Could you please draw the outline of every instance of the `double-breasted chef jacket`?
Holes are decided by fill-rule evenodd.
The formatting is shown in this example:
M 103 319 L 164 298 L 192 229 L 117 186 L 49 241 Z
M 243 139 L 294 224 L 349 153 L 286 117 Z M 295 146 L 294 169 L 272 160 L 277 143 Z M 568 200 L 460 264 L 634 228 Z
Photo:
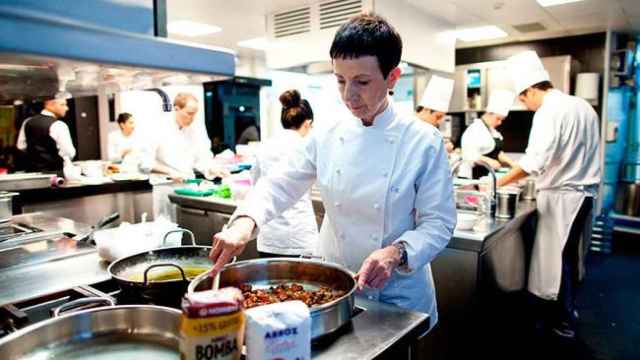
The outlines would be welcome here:
M 405 241 L 408 258 L 408 266 L 394 271 L 390 279 L 381 290 L 367 289 L 366 295 L 379 301 L 431 314 L 432 326 L 437 322 L 436 299 L 430 263 L 448 244 L 456 224 L 456 213 L 450 170 L 442 137 L 434 127 L 417 120 L 415 116 L 398 114 L 390 98 L 388 107 L 375 118 L 371 126 L 364 126 L 361 120 L 350 116 L 339 121 L 326 132 L 312 134 L 303 151 L 289 159 L 288 165 L 278 172 L 260 180 L 233 217 L 245 215 L 254 219 L 258 228 L 295 203 L 315 182 L 320 192 L 326 210 L 316 253 L 325 259 L 342 265 L 354 272 L 358 271 L 366 258 L 374 251 L 401 241 Z

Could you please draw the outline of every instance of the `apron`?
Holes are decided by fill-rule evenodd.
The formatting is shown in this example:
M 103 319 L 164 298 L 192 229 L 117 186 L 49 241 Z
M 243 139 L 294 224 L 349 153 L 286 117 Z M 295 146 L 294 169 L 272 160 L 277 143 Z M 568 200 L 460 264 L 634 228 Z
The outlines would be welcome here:
M 538 223 L 533 248 L 529 273 L 528 288 L 529 292 L 543 299 L 550 300 L 557 300 L 560 288 L 562 272 L 562 253 L 569 236 L 574 221 L 583 203 L 587 196 L 593 196 L 591 189 L 573 188 L 562 188 L 560 189 L 541 189 L 537 195 Z M 592 214 L 588 214 L 580 240 L 579 265 L 580 278 L 584 277 L 584 257 L 588 248 L 591 236 L 591 220 Z

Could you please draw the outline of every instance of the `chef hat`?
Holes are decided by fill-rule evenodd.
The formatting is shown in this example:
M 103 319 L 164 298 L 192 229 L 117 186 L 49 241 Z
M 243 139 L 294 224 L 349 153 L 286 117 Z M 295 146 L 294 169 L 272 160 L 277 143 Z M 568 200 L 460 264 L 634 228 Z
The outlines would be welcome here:
M 517 54 L 511 57 L 507 60 L 507 64 L 509 73 L 513 82 L 516 93 L 519 94 L 531 86 L 541 82 L 550 80 L 549 74 L 545 69 L 540 59 L 535 51 L 529 50 Z
M 449 109 L 449 105 L 454 89 L 454 81 L 450 79 L 444 78 L 433 74 L 424 92 L 423 96 L 419 105 L 431 110 L 443 112 L 447 113 Z
M 503 116 L 507 116 L 515 98 L 515 94 L 511 91 L 499 89 L 500 90 L 493 90 L 490 96 L 488 105 L 485 112 L 491 112 Z

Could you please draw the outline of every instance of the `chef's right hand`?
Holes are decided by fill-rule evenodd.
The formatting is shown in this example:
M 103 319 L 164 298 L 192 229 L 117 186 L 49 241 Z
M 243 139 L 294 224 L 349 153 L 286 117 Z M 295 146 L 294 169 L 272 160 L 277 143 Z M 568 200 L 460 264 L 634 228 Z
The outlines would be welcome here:
M 212 276 L 215 276 L 233 257 L 242 253 L 247 243 L 251 240 L 251 236 L 256 225 L 253 219 L 247 216 L 237 217 L 230 226 L 213 236 L 213 247 L 209 256 L 214 264 L 212 271 Z

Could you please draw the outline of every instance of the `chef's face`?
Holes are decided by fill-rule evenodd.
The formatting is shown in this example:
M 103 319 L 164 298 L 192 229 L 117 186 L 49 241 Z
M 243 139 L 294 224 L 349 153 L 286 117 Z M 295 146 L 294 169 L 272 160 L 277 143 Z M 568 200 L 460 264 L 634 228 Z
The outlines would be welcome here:
M 505 118 L 504 116 L 494 113 L 487 113 L 486 115 L 486 119 L 487 125 L 488 125 L 493 128 L 496 128 L 500 126 L 503 122 Z
M 51 112 L 58 118 L 63 118 L 68 110 L 67 102 L 66 99 L 52 99 L 54 100 L 49 100 L 45 102 L 45 109 Z
M 194 119 L 198 111 L 198 104 L 196 100 L 189 99 L 186 103 L 184 107 L 180 108 L 176 106 L 175 108 L 176 112 L 176 119 L 181 128 L 190 126 Z
M 124 123 L 119 124 L 122 131 L 123 135 L 128 136 L 130 136 L 133 132 L 135 128 L 135 121 L 133 117 L 128 118 Z
M 333 70 L 337 80 L 340 94 L 343 101 L 352 114 L 360 119 L 365 123 L 370 124 L 376 116 L 386 108 L 388 91 L 393 88 L 401 73 L 399 68 L 393 69 L 385 79 L 381 71 L 376 56 L 361 56 L 361 57 L 350 59 L 339 58 L 333 59 Z
M 519 101 L 523 103 L 528 110 L 532 111 L 536 111 L 541 106 L 542 102 L 542 98 L 540 95 L 540 91 L 534 88 L 529 88 L 518 96 Z
M 430 124 L 436 127 L 438 127 L 440 123 L 446 114 L 443 112 L 435 111 L 424 107 L 420 109 L 421 110 L 417 113 L 417 117 L 421 120 Z

